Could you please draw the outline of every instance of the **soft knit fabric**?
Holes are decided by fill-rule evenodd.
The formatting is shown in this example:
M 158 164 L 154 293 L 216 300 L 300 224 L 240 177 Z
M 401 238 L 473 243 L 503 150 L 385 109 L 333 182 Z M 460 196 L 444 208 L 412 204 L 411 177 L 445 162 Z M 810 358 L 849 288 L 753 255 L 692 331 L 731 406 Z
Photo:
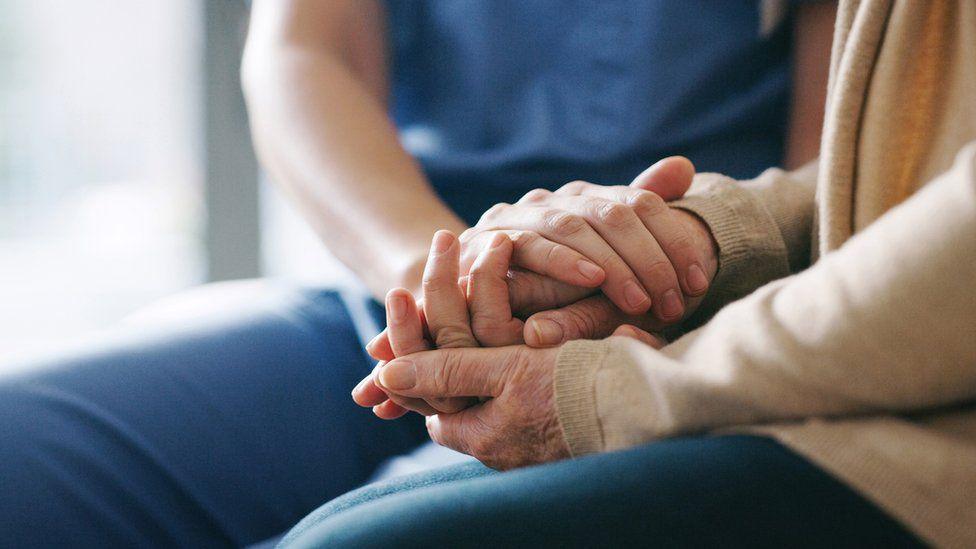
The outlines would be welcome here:
M 819 164 L 791 173 L 772 169 L 753 181 L 738 183 L 710 173 L 698 176 L 690 196 L 676 205 L 699 214 L 714 232 L 720 251 L 720 269 L 698 319 L 707 323 L 658 352 L 627 338 L 566 344 L 556 365 L 556 402 L 565 437 L 574 454 L 607 451 L 688 433 L 730 429 L 768 433 L 874 501 L 928 542 L 947 547 L 976 547 L 976 142 L 976 105 L 976 2 L 894 2 L 886 0 L 841 1 L 835 35 L 822 153 Z

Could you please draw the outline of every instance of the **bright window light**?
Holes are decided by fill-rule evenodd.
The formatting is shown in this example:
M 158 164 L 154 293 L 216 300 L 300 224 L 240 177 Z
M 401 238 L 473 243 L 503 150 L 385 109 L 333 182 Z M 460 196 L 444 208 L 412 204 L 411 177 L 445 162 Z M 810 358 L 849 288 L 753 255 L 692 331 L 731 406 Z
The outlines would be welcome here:
M 81 3 L 58 0 L 0 0 L 0 165 L 0 359 L 103 327 L 154 299 L 203 281 L 200 133 L 201 46 L 198 2 L 194 0 L 89 0 Z

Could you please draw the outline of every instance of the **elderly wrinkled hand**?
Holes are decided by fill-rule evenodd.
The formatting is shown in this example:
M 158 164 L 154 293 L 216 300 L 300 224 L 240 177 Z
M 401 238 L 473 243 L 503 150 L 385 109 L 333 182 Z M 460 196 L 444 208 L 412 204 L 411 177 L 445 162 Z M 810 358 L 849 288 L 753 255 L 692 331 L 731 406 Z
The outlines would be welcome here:
M 690 184 L 695 168 L 683 157 L 671 157 L 658 162 L 635 179 L 630 186 L 606 187 L 574 182 L 553 193 L 535 190 L 509 209 L 514 213 L 535 214 L 542 210 L 555 214 L 561 212 L 576 219 L 584 219 L 583 213 L 615 203 L 618 209 L 629 209 L 648 232 L 631 231 L 638 248 L 645 247 L 643 255 L 637 254 L 634 245 L 611 228 L 594 219 L 585 239 L 574 248 L 548 239 L 529 229 L 500 229 L 486 219 L 461 236 L 460 262 L 461 288 L 467 288 L 467 278 L 478 257 L 489 248 L 499 234 L 507 235 L 514 245 L 508 257 L 511 268 L 506 273 L 510 310 L 517 318 L 527 319 L 524 325 L 503 320 L 501 326 L 484 315 L 474 316 L 470 332 L 481 346 L 498 346 L 521 342 L 536 347 L 554 346 L 571 339 L 608 337 L 620 325 L 633 324 L 649 331 L 659 331 L 694 312 L 704 296 L 704 292 L 685 291 L 681 314 L 669 317 L 663 313 L 666 293 L 674 303 L 675 286 L 682 279 L 688 287 L 689 273 L 701 267 L 709 282 L 717 270 L 717 250 L 707 226 L 694 215 L 680 209 L 650 207 L 682 196 Z M 624 275 L 622 263 L 601 256 L 600 263 L 612 263 L 616 267 L 591 279 L 581 276 L 578 265 L 596 266 L 580 252 L 595 247 L 604 252 L 609 241 L 594 242 L 596 234 L 607 234 L 624 251 L 654 265 L 653 269 L 636 271 L 658 288 L 654 315 L 644 312 L 634 313 L 618 306 L 620 296 L 611 280 Z M 388 341 L 388 332 L 383 332 L 366 348 L 376 360 L 389 360 L 394 357 Z M 521 335 L 511 332 L 513 326 L 524 326 Z M 599 285 L 608 292 L 593 295 Z
M 467 284 L 468 296 L 456 282 L 458 243 L 453 234 L 443 230 L 435 236 L 425 275 L 425 302 L 422 315 L 409 291 L 399 289 L 391 291 L 386 300 L 389 327 L 387 341 L 395 358 L 378 366 L 352 393 L 357 403 L 372 407 L 377 416 L 392 420 L 411 410 L 428 416 L 428 431 L 434 441 L 476 457 L 488 465 L 501 469 L 559 459 L 568 455 L 554 408 L 552 378 L 558 348 L 534 349 L 521 344 L 489 349 L 479 349 L 471 331 L 472 319 L 481 318 L 504 329 L 510 339 L 518 338 L 522 322 L 511 316 L 505 280 L 513 245 L 505 235 L 498 235 L 474 262 Z M 632 336 L 658 348 L 662 343 L 651 335 L 631 326 L 620 326 L 615 335 Z M 424 333 L 425 318 L 429 336 Z
M 368 353 L 379 361 L 377 370 L 393 358 L 434 347 L 438 348 L 511 345 L 524 342 L 533 347 L 554 346 L 573 339 L 606 337 L 622 326 L 633 325 L 656 333 L 677 319 L 659 320 L 661 314 L 627 313 L 612 301 L 614 292 L 591 295 L 608 274 L 600 267 L 600 276 L 588 280 L 580 279 L 579 265 L 595 266 L 577 250 L 527 230 L 478 227 L 466 233 L 467 243 L 459 244 L 453 234 L 443 231 L 436 233 L 424 274 L 424 299 L 416 303 L 412 295 L 401 289 L 391 291 L 386 300 L 388 328 L 367 346 Z M 532 192 L 519 202 L 526 213 L 541 208 L 584 212 L 613 203 L 631 208 L 656 241 L 647 250 L 660 272 L 651 278 L 662 288 L 679 282 L 678 271 L 683 272 L 685 285 L 692 267 L 703 267 L 707 280 L 713 278 L 717 265 L 714 243 L 705 225 L 693 215 L 677 209 L 650 210 L 644 206 L 661 202 L 662 197 L 679 198 L 687 189 L 695 168 L 685 158 L 671 157 L 652 166 L 627 187 L 601 187 L 575 181 L 554 193 Z M 354 401 L 373 408 L 379 417 L 396 418 L 411 410 L 426 414 L 456 411 L 469 403 L 452 397 L 439 401 L 391 398 L 374 383 L 375 371 L 353 390 Z M 591 228 L 615 241 L 622 239 L 596 218 Z M 704 296 L 686 296 L 682 314 L 690 315 Z M 644 245 L 647 235 L 639 232 L 634 235 Z M 591 237 L 577 247 L 592 247 Z
M 455 413 L 441 413 L 427 417 L 427 429 L 432 439 L 440 444 L 473 456 L 492 468 L 507 469 L 570 457 L 556 412 L 553 381 L 558 348 L 537 349 L 518 345 L 496 348 L 461 348 L 424 351 L 393 360 L 378 372 L 377 384 L 385 391 L 400 398 L 426 399 L 449 398 L 479 398 L 478 403 Z M 648 334 L 630 327 L 618 329 L 618 334 L 635 337 L 659 349 L 662 343 Z
M 494 340 L 501 346 L 521 342 L 522 322 L 513 316 L 508 297 L 507 277 L 513 245 L 506 235 L 498 234 L 475 261 L 464 284 L 458 284 L 460 243 L 450 231 L 438 231 L 434 237 L 424 274 L 423 287 L 426 298 L 420 308 L 410 293 L 403 289 L 394 289 L 386 296 L 387 330 L 368 345 L 369 353 L 380 360 L 373 372 L 352 391 L 353 399 L 360 405 L 371 406 L 379 417 L 389 419 L 398 417 L 410 410 L 427 415 L 439 412 L 454 412 L 471 404 L 470 399 L 456 398 L 422 400 L 389 395 L 375 384 L 376 375 L 388 360 L 432 348 L 476 347 L 480 344 L 471 331 L 473 325 L 492 330 Z
M 556 414 L 553 392 L 553 372 L 558 348 L 534 349 L 521 346 L 482 349 L 448 349 L 422 352 L 393 360 L 380 370 L 377 380 L 378 385 L 390 394 L 408 398 L 425 399 L 451 397 L 479 397 L 486 400 L 453 414 L 440 414 L 427 416 L 427 430 L 435 442 L 475 457 L 490 467 L 504 469 L 569 457 Z

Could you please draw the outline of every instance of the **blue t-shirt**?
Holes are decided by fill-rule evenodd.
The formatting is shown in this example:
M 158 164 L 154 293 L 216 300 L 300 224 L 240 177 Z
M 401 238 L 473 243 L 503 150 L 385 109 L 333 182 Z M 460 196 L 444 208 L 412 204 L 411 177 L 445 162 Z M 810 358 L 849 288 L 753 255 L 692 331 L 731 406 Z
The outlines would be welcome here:
M 651 163 L 672 153 L 688 156 L 701 171 L 718 171 L 737 177 L 749 177 L 782 161 L 787 112 L 791 38 L 788 18 L 767 33 L 761 32 L 760 1 L 729 0 L 388 0 L 392 69 L 392 113 L 406 148 L 417 158 L 440 196 L 470 224 L 495 202 L 512 202 L 534 187 L 555 188 L 570 180 L 581 179 L 603 184 L 625 184 Z

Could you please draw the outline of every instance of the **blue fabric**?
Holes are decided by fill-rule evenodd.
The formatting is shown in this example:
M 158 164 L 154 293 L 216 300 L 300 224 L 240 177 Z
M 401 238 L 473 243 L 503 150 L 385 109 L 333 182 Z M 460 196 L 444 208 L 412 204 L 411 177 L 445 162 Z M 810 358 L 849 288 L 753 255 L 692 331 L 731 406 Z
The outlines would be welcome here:
M 45 364 L 31 364 L 29 373 L 0 381 L 0 544 L 12 547 L 127 547 L 173 545 L 198 547 L 241 546 L 281 534 L 321 503 L 365 483 L 382 460 L 411 450 L 427 438 L 419 415 L 396 422 L 382 422 L 350 400 L 349 391 L 372 367 L 336 293 L 265 284 L 241 294 L 212 314 L 117 331 Z
M 348 391 L 371 368 L 353 322 L 337 293 L 284 288 L 249 296 L 201 319 L 114 333 L 48 363 L 43 371 L 0 380 L 0 534 L 6 546 L 223 546 L 256 543 L 283 531 L 318 505 L 362 484 L 385 458 L 407 452 L 425 439 L 422 423 L 414 417 L 389 424 L 352 404 Z M 689 156 L 701 168 L 746 177 L 780 161 L 785 123 L 790 37 L 786 23 L 764 38 L 759 35 L 758 2 L 638 0 L 568 1 L 390 0 L 393 43 L 393 113 L 407 148 L 416 155 L 443 199 L 470 223 L 495 202 L 512 201 L 533 187 L 555 187 L 571 179 L 623 184 L 656 159 L 675 152 Z M 374 305 L 357 319 L 376 319 L 382 312 Z
M 537 547 L 922 547 L 921 543 L 897 523 L 848 488 L 772 440 L 748 435 L 668 440 L 622 451 L 496 474 L 480 464 L 463 465 L 371 485 L 326 504 L 296 526 L 282 542 L 285 548 Z
M 782 161 L 790 79 L 791 24 L 788 16 L 774 31 L 761 36 L 759 1 L 693 0 L 388 0 L 392 48 L 393 113 L 405 145 L 419 160 L 441 197 L 470 224 L 495 202 L 511 202 L 534 187 L 554 188 L 576 178 L 604 184 L 625 184 L 654 161 L 671 154 L 687 155 L 703 171 L 719 171 L 735 177 L 749 177 Z

